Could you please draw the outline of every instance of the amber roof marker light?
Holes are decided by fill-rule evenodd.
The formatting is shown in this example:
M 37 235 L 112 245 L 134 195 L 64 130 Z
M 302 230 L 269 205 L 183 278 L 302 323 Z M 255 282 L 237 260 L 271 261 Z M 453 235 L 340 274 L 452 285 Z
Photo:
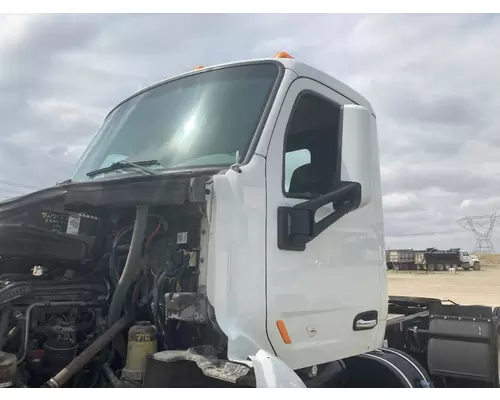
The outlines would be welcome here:
M 198 66 L 197 66 L 193 69 L 195 70 L 199 70 L 204 68 L 205 67 L 200 65 Z
M 275 56 L 275 58 L 283 58 L 294 59 L 291 55 L 286 52 L 278 52 Z

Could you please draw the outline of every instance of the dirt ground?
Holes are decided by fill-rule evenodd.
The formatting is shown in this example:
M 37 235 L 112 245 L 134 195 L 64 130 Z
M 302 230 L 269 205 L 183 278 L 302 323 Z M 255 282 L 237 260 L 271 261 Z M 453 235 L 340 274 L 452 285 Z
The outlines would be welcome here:
M 483 265 L 480 271 L 468 270 L 470 271 L 457 270 L 454 276 L 447 272 L 401 271 L 388 271 L 388 279 L 389 295 L 403 296 L 431 297 L 435 298 L 452 300 L 460 304 L 473 305 L 500 306 L 500 266 L 487 265 Z

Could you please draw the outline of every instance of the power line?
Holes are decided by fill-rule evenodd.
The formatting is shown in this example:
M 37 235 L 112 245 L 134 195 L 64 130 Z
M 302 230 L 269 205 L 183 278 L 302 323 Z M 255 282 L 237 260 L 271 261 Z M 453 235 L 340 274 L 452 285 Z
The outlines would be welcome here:
M 453 230 L 449 229 L 451 230 L 436 231 L 428 232 L 406 233 L 405 233 L 394 235 L 389 234 L 385 236 L 396 237 L 400 237 L 421 236 L 435 235 L 444 234 L 455 233 L 459 233 L 462 231 L 458 230 Z
M 33 186 L 17 182 L 14 182 L 6 180 L 0 180 L 0 198 L 2 202 L 6 199 L 12 198 L 25 195 L 34 190 L 37 190 L 37 188 Z
M 13 190 L 9 188 L 6 188 L 0 187 L 0 193 L 7 192 L 5 193 L 22 194 L 26 194 L 30 192 L 24 192 L 17 190 Z
M 25 184 L 22 183 L 5 180 L 0 179 L 0 184 L 17 187 L 21 188 L 37 190 L 41 189 L 41 188 Z

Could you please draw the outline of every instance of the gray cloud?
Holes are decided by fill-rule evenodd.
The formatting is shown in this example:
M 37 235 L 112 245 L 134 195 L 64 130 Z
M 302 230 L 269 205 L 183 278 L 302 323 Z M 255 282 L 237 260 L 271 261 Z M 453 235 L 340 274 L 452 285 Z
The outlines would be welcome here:
M 390 246 L 420 247 L 425 246 L 469 246 L 473 244 L 472 236 L 460 230 L 455 221 L 467 213 L 492 212 L 499 202 L 497 189 L 500 185 L 500 113 L 500 96 L 496 87 L 500 79 L 500 17 L 487 15 L 196 15 L 64 15 L 0 16 L 0 179 L 38 187 L 52 184 L 69 176 L 79 154 L 94 134 L 105 115 L 120 100 L 145 86 L 200 65 L 207 65 L 236 60 L 271 56 L 282 49 L 353 86 L 372 102 L 378 117 L 387 240 Z M 25 190 L 0 183 L 0 196 L 6 197 Z M 428 233 L 420 236 L 407 236 L 415 233 Z

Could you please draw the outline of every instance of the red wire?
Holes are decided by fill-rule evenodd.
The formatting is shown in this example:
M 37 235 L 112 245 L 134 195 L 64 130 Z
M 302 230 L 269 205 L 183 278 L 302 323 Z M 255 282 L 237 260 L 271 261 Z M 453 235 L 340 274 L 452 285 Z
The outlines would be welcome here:
M 161 225 L 161 223 L 159 223 L 156 228 L 154 232 L 149 236 L 146 242 L 146 248 L 149 248 L 150 243 L 153 238 L 159 233 Z
M 140 291 L 139 284 L 139 282 L 137 282 L 134 288 L 132 296 L 132 303 L 135 305 L 137 303 Z M 161 223 L 159 223 L 156 228 L 154 232 L 147 238 L 146 245 L 146 249 L 149 248 L 150 243 L 153 238 L 159 233 L 161 227 Z

